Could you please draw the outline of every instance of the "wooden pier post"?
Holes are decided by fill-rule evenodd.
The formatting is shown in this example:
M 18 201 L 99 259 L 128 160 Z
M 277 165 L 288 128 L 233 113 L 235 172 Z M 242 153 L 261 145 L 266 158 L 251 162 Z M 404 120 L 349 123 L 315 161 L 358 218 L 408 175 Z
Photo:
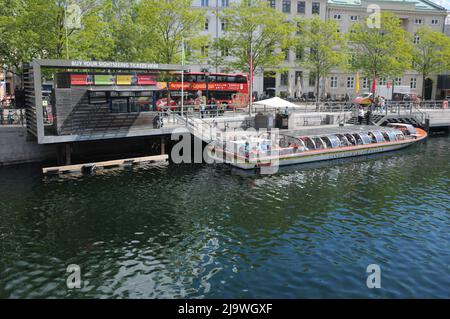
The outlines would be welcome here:
M 161 150 L 161 155 L 167 154 L 165 152 L 165 137 L 163 136 L 161 136 L 161 148 L 160 146 Z
M 70 143 L 66 143 L 64 146 L 65 150 L 65 165 L 71 165 L 71 145 Z

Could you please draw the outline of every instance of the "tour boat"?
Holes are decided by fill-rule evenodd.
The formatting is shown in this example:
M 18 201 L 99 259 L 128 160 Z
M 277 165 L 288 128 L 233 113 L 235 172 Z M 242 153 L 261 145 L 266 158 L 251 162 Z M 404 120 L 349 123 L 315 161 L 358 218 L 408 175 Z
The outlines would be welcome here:
M 208 154 L 214 161 L 226 163 L 242 169 L 252 169 L 264 167 L 290 165 L 373 154 L 401 149 L 423 140 L 427 137 L 426 131 L 408 124 L 392 123 L 386 127 L 374 126 L 356 126 L 327 128 L 321 127 L 312 129 L 293 131 L 263 132 L 245 133 L 247 132 L 234 133 L 221 139 L 219 138 L 208 146 Z

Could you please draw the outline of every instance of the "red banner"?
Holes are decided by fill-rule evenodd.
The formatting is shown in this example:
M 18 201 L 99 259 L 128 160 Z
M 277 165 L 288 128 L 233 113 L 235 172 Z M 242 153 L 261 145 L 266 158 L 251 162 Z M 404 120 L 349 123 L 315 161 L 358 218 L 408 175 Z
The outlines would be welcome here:
M 70 77 L 71 85 L 77 85 L 82 86 L 89 85 L 93 85 L 94 83 L 91 77 L 86 74 L 71 74 Z
M 157 78 L 153 75 L 138 75 L 137 78 L 137 84 L 140 85 L 155 85 L 157 84 L 156 79 Z
M 215 91 L 225 91 L 244 92 L 248 92 L 247 85 L 239 83 L 225 83 L 213 82 L 208 84 L 208 90 Z M 207 86 L 205 82 L 201 83 L 196 83 L 184 82 L 183 89 L 187 91 L 206 91 Z M 170 90 L 177 91 L 182 89 L 182 82 L 171 82 L 170 85 Z

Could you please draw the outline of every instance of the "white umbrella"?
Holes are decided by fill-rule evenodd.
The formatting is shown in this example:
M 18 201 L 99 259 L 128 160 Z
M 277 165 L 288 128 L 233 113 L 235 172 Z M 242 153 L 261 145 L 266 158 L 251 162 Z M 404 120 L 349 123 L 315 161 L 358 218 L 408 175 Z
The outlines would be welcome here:
M 285 107 L 292 108 L 300 108 L 300 106 L 278 97 L 268 99 L 259 101 L 254 103 L 254 105 L 259 105 L 266 106 L 274 108 L 287 108 Z

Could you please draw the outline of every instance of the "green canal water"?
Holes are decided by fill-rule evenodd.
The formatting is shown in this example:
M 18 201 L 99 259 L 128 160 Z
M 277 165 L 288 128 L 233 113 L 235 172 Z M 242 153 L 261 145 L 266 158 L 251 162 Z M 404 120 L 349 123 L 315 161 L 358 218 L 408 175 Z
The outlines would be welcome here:
M 130 170 L 120 170 L 101 175 L 43 178 L 37 166 L 0 169 L 0 297 L 5 298 L 253 298 L 404 298 L 429 297 L 450 298 L 450 137 L 437 137 L 405 150 L 380 156 L 282 169 L 278 174 L 269 176 L 236 173 L 226 166 L 174 166 L 160 165 Z M 66 268 L 70 263 L 81 266 L 82 289 L 69 290 L 66 286 Z M 368 289 L 366 284 L 368 264 L 378 264 L 381 269 L 381 289 Z

